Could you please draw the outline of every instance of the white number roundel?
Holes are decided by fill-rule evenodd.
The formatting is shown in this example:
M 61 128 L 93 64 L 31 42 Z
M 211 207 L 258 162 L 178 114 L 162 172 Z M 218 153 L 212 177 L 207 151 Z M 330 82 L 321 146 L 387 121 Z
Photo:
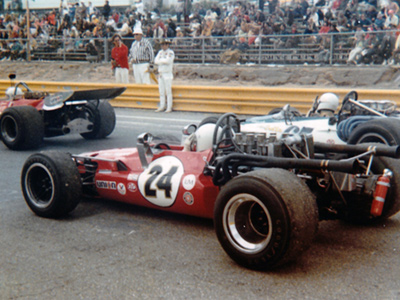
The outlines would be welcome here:
M 148 168 L 144 172 L 140 174 L 138 181 L 139 190 L 145 199 L 155 205 L 162 207 L 169 207 L 175 202 L 182 176 L 183 176 L 184 170 L 182 162 L 174 156 L 166 156 L 155 160 L 149 164 Z

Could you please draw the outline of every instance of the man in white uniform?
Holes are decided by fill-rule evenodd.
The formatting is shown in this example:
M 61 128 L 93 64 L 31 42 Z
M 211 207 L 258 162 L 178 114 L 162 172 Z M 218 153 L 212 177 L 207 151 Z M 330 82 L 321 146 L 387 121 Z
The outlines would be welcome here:
M 154 51 L 149 41 L 143 38 L 143 33 L 141 28 L 136 27 L 133 33 L 135 40 L 132 44 L 130 50 L 129 55 L 129 59 L 133 65 L 133 74 L 135 79 L 135 83 L 140 84 L 150 84 L 149 64 L 153 62 L 154 58 Z
M 158 112 L 163 111 L 166 107 L 166 113 L 172 112 L 172 101 L 173 103 L 172 94 L 173 66 L 174 58 L 174 52 L 169 47 L 171 41 L 167 39 L 163 39 L 161 43 L 162 48 L 158 53 L 155 59 L 155 64 L 158 65 L 159 79 L 158 78 L 159 83 L 160 103 L 159 108 L 155 111 Z M 166 99 L 167 97 L 167 106 L 166 103 Z

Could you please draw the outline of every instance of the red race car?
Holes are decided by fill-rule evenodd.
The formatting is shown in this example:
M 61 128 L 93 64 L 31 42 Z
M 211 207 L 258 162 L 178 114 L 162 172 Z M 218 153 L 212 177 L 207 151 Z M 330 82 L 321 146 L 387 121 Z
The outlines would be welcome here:
M 112 133 L 114 129 L 116 120 L 115 113 L 113 108 L 106 99 L 112 99 L 118 96 L 124 92 L 126 88 L 118 88 L 78 91 L 67 91 L 51 94 L 44 92 L 32 91 L 24 82 L 20 82 L 13 87 L 6 89 L 6 99 L 0 99 L 0 138 L 7 147 L 13 150 L 29 149 L 39 147 L 42 143 L 44 137 L 50 137 L 74 133 L 78 133 L 86 139 L 95 139 L 104 138 Z M 14 79 L 16 75 L 10 74 L 10 79 Z
M 138 137 L 137 148 L 113 149 L 72 155 L 60 152 L 48 151 L 31 155 L 24 164 L 21 176 L 21 181 L 24 198 L 33 212 L 42 217 L 55 218 L 63 216 L 74 210 L 82 196 L 99 197 L 172 212 L 214 219 L 216 234 L 223 248 L 232 259 L 243 266 L 254 269 L 265 269 L 272 268 L 294 259 L 310 245 L 317 232 L 319 220 L 338 219 L 361 223 L 369 223 L 389 217 L 400 211 L 400 166 L 397 158 L 400 154 L 400 147 L 381 145 L 333 145 L 314 143 L 311 136 L 295 134 L 282 136 L 279 140 L 272 136 L 266 138 L 265 134 L 240 133 L 240 123 L 234 114 L 225 114 L 214 124 L 205 124 L 193 132 L 182 146 L 151 143 L 151 135 L 146 133 Z

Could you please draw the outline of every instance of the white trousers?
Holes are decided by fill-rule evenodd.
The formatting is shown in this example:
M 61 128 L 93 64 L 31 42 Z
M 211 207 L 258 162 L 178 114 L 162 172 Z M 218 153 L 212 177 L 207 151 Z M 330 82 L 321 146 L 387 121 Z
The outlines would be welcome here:
M 165 109 L 166 103 L 166 99 L 167 101 L 167 105 L 166 109 L 172 109 L 173 100 L 172 95 L 172 86 L 173 74 L 171 73 L 160 73 L 158 78 L 159 84 L 160 104 L 159 108 L 164 109 Z
M 115 68 L 115 75 L 116 83 L 129 83 L 129 70 L 125 68 L 122 68 L 119 67 Z
M 346 61 L 350 62 L 355 61 L 357 55 L 361 53 L 363 49 L 363 48 L 356 46 L 358 47 L 356 47 L 350 51 L 348 60 Z
M 140 84 L 151 84 L 150 78 L 150 74 L 148 70 L 149 68 L 149 63 L 141 63 L 137 64 L 133 64 L 133 74 L 135 79 L 135 83 Z

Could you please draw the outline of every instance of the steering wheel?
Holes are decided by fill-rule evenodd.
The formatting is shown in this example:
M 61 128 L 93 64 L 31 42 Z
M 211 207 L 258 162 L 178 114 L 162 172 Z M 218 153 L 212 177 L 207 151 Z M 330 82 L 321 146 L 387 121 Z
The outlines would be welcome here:
M 20 85 L 24 86 L 28 92 L 32 92 L 32 91 L 25 82 L 20 82 L 16 85 L 15 89 L 14 93 L 15 93 L 14 97 L 16 95 L 17 89 Z
M 240 132 L 240 121 L 235 114 L 231 113 L 226 113 L 219 118 L 216 124 L 213 135 L 213 151 L 215 152 L 219 147 L 222 142 L 227 146 L 231 144 L 235 144 L 234 139 L 235 132 Z
M 341 116 L 347 103 L 348 103 L 349 99 L 356 100 L 358 100 L 358 94 L 357 92 L 353 90 L 346 94 L 342 102 L 341 107 L 338 113 L 338 119 L 339 123 L 341 120 Z

